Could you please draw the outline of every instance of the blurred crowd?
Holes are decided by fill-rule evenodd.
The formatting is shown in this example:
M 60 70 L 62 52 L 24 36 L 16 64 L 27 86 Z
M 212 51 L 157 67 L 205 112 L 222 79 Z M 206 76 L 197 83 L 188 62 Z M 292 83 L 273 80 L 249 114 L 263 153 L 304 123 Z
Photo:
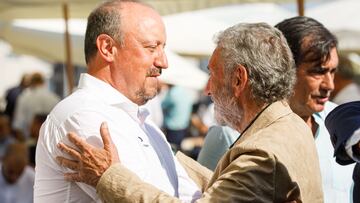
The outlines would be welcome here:
M 46 80 L 41 73 L 24 74 L 18 86 L 9 89 L 6 93 L 5 98 L 7 103 L 5 109 L 0 114 L 0 163 L 1 167 L 0 184 L 0 198 L 5 202 L 33 202 L 33 191 L 34 177 L 35 157 L 36 145 L 41 125 L 46 119 L 47 115 L 60 99 L 57 95 L 50 91 L 46 84 Z

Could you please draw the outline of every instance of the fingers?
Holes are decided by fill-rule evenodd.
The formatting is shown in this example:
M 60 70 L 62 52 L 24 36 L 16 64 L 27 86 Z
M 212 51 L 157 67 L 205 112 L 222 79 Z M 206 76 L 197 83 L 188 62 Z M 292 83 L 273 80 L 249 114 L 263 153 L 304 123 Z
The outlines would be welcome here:
M 78 171 L 80 167 L 78 161 L 70 160 L 60 156 L 59 156 L 57 157 L 56 158 L 56 159 L 59 164 L 60 165 L 75 171 Z
M 111 139 L 107 124 L 108 123 L 104 122 L 101 125 L 100 130 L 100 134 L 104 145 L 104 149 L 107 151 L 111 151 L 112 140 Z
M 58 145 L 58 147 L 61 151 L 66 153 L 76 159 L 79 160 L 81 157 L 80 153 L 74 149 L 62 143 L 58 143 L 57 147 Z
M 112 161 L 113 163 L 117 163 L 120 162 L 117 150 L 112 140 L 109 132 L 108 127 L 106 122 L 103 122 L 101 125 L 100 130 L 100 134 L 102 138 L 104 146 L 104 149 L 112 155 Z
M 83 182 L 79 173 L 65 173 L 64 176 L 65 180 L 69 181 L 78 182 Z
M 94 187 L 96 187 L 97 184 L 99 180 L 99 178 L 91 178 L 79 175 L 81 174 L 79 173 L 65 173 L 64 176 L 65 180 L 75 182 L 83 182 L 90 185 Z
M 68 132 L 68 137 L 71 142 L 80 149 L 80 152 L 83 152 L 91 147 L 90 145 L 86 143 L 86 141 L 82 139 L 74 133 L 70 132 L 69 134 Z

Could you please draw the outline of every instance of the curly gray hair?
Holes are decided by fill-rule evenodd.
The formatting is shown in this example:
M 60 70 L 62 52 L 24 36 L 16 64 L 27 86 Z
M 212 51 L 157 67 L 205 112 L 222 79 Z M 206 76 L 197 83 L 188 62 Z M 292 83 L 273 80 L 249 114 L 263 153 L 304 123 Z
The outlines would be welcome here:
M 295 71 L 295 65 L 290 48 L 282 34 L 279 30 L 265 23 L 258 23 L 252 24 L 240 23 L 229 28 L 217 35 L 216 44 L 221 49 L 222 57 L 225 63 L 224 68 L 225 81 L 230 82 L 237 64 L 245 67 L 248 73 L 250 86 L 253 99 L 258 103 L 270 103 L 288 98 L 291 96 L 296 78 Z

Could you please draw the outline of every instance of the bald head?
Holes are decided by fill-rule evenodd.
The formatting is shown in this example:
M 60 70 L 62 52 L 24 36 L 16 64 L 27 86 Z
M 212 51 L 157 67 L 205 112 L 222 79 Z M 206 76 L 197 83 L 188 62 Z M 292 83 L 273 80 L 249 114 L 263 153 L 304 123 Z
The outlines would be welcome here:
M 97 48 L 96 41 L 97 37 L 101 34 L 106 34 L 108 35 L 119 43 L 123 45 L 123 39 L 124 31 L 127 31 L 129 29 L 128 25 L 135 23 L 141 19 L 144 19 L 144 14 L 152 14 L 156 18 L 161 19 L 160 15 L 153 9 L 147 5 L 137 1 L 125 0 L 117 0 L 113 1 L 109 1 L 102 4 L 92 11 L 88 18 L 87 27 L 85 35 L 85 48 L 84 46 L 86 64 L 88 64 L 90 60 L 97 52 Z

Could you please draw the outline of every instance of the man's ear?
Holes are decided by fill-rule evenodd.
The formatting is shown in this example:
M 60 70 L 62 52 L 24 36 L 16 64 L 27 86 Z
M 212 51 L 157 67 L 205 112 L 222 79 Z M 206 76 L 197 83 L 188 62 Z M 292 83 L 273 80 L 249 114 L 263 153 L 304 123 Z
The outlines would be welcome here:
M 106 61 L 109 62 L 113 62 L 114 58 L 114 54 L 116 53 L 116 49 L 117 49 L 115 45 L 117 44 L 115 42 L 109 35 L 105 34 L 101 34 L 97 37 L 96 41 L 96 45 L 98 50 L 99 55 Z
M 234 73 L 232 85 L 233 85 L 234 91 L 235 96 L 238 97 L 243 93 L 248 81 L 248 73 L 245 67 L 241 65 L 238 65 L 235 70 Z

